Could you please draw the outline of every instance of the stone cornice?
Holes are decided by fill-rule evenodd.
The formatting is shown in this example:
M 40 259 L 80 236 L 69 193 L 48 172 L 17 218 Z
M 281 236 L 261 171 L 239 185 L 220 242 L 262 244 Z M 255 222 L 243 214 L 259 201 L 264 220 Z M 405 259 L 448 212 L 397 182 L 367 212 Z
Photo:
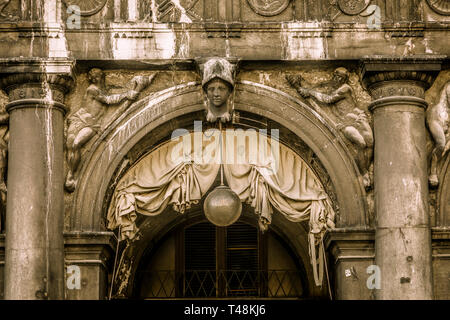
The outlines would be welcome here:
M 11 90 L 20 85 L 38 83 L 38 84 L 45 83 L 56 86 L 65 93 L 69 91 L 72 87 L 74 82 L 73 70 L 75 63 L 75 61 L 71 59 L 59 58 L 11 58 L 9 59 L 0 59 L 0 87 L 8 93 Z

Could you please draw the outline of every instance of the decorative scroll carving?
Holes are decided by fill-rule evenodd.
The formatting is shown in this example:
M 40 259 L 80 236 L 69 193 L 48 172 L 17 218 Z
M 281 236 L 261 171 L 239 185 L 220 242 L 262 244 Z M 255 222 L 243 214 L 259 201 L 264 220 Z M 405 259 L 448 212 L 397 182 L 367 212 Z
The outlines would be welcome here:
M 448 0 L 427 0 L 428 5 L 436 12 L 442 15 L 450 15 L 450 1 Z
M 3 11 L 8 4 L 9 4 L 11 0 L 4 0 L 0 2 L 0 17 L 5 17 L 5 13 L 4 15 Z
M 10 4 L 11 0 L 0 0 L 0 20 L 9 20 L 14 21 L 19 20 L 18 12 L 11 12 L 5 13 L 5 11 L 6 7 Z
M 6 112 L 2 112 L 0 115 L 0 127 L 7 127 L 3 134 L 0 138 L 0 201 L 1 205 L 0 212 L 0 231 L 4 230 L 4 226 L 6 214 L 6 195 L 7 191 L 6 182 L 7 166 L 8 154 L 7 156 L 8 151 L 9 133 L 8 127 L 9 119 L 9 114 Z
M 285 10 L 288 6 L 290 2 L 290 0 L 247 0 L 248 3 L 252 10 L 258 14 L 264 16 L 274 16 L 279 14 Z
M 95 14 L 99 12 L 105 5 L 107 1 L 108 0 L 87 0 L 89 1 L 83 0 L 62 0 L 64 4 L 68 7 L 72 5 L 77 5 L 80 9 L 80 15 L 85 16 L 90 16 Z
M 67 138 L 67 158 L 69 169 L 66 178 L 65 185 L 66 191 L 73 192 L 76 186 L 77 179 L 76 174 L 81 158 L 81 148 L 97 134 L 101 131 L 100 125 L 102 116 L 105 112 L 105 106 L 118 104 L 125 100 L 128 100 L 125 107 L 129 106 L 138 96 L 140 92 L 148 86 L 152 81 L 155 75 L 148 77 L 134 77 L 132 81 L 134 88 L 123 93 L 108 95 L 106 91 L 105 80 L 105 75 L 101 69 L 93 68 L 88 73 L 89 82 L 91 83 L 86 92 L 83 107 L 69 117 L 68 121 Z
M 202 7 L 204 1 L 196 0 L 187 1 L 187 0 L 174 1 L 172 0 L 155 0 L 156 12 L 156 17 L 157 21 L 162 22 L 187 22 L 198 21 L 203 20 L 201 16 L 198 12 L 200 7 Z
M 227 122 L 231 121 L 234 109 L 233 104 L 230 98 L 234 89 L 234 73 L 235 67 L 228 61 L 222 58 L 212 58 L 199 68 L 203 70 L 202 86 L 204 91 L 204 98 L 205 108 L 207 112 L 206 119 L 209 122 L 214 122 L 218 120 L 222 122 Z
M 345 68 L 340 67 L 334 71 L 333 78 L 330 82 L 321 84 L 320 87 L 328 88 L 329 93 L 323 93 L 317 90 L 310 88 L 306 88 L 302 86 L 302 77 L 289 75 L 286 78 L 292 87 L 304 98 L 309 98 L 310 102 L 316 110 L 321 109 L 313 99 L 324 104 L 333 106 L 332 110 L 337 120 L 337 129 L 341 131 L 345 138 L 349 140 L 356 149 L 357 153 L 356 160 L 361 173 L 363 176 L 363 182 L 366 189 L 370 188 L 372 184 L 370 176 L 370 167 L 372 162 L 374 141 L 372 129 L 369 123 L 368 116 L 365 112 L 357 107 L 352 87 L 348 84 L 349 74 Z
M 442 159 L 443 159 L 450 149 L 450 133 L 449 129 L 450 113 L 450 82 L 447 82 L 442 90 L 439 101 L 434 105 L 428 108 L 426 118 L 428 127 L 435 142 L 435 146 L 432 152 L 431 167 L 430 171 L 429 182 L 431 187 L 437 187 L 439 183 L 437 172 L 437 169 Z

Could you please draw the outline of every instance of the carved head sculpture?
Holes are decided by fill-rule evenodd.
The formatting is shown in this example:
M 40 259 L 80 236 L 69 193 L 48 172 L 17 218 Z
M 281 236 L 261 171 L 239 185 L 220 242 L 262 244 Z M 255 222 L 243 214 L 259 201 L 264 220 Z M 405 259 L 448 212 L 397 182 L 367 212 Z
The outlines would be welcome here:
M 349 73 L 347 69 L 343 67 L 339 67 L 338 69 L 337 67 L 333 73 L 333 80 L 337 83 L 342 84 L 347 83 L 347 82 L 349 78 Z
M 207 111 L 207 121 L 214 122 L 219 119 L 223 122 L 231 121 L 231 113 L 232 111 L 229 104 L 229 99 L 234 87 L 233 73 L 234 69 L 233 65 L 224 59 L 218 58 L 208 60 L 204 65 L 202 85 L 205 95 L 205 103 Z
M 101 87 L 103 87 L 103 86 L 105 82 L 105 75 L 103 71 L 101 69 L 97 68 L 93 68 L 89 71 L 88 75 L 88 79 L 90 83 L 95 84 Z

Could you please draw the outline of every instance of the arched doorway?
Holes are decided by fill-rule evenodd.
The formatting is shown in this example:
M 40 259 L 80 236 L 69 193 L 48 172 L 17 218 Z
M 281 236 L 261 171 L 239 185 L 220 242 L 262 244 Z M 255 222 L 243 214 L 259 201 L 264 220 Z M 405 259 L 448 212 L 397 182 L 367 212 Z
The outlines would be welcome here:
M 298 154 L 281 142 L 257 135 L 255 131 L 218 131 L 215 140 L 212 131 L 191 132 L 162 143 L 141 158 L 122 176 L 115 189 L 108 212 L 108 228 L 119 229 L 119 237 L 127 242 L 127 247 L 123 252 L 118 265 L 117 296 L 129 296 L 129 284 L 132 280 L 139 289 L 132 294 L 147 298 L 202 297 L 286 297 L 304 298 L 309 286 L 308 279 L 315 282 L 315 286 L 322 287 L 324 259 L 320 234 L 333 222 L 334 214 L 329 197 L 314 171 Z M 195 226 L 177 227 L 176 231 L 160 231 L 154 234 L 153 225 L 168 224 L 172 213 L 187 220 L 183 224 L 194 224 L 190 213 L 192 206 L 199 205 L 218 183 L 220 165 L 214 161 L 219 149 L 224 152 L 224 161 L 232 152 L 235 156 L 240 152 L 244 155 L 240 161 L 223 162 L 224 175 L 229 186 L 247 206 L 248 217 L 243 216 L 242 221 L 226 228 L 216 228 L 211 223 L 196 222 Z M 289 226 L 305 222 L 297 235 L 287 235 L 286 230 L 279 234 L 288 238 L 298 238 L 302 246 L 300 250 L 303 259 L 292 258 L 291 250 L 284 250 L 285 242 L 264 233 L 271 224 L 274 212 Z M 161 256 L 154 247 L 151 256 L 156 256 L 153 262 L 141 262 L 149 257 L 147 246 L 162 246 L 157 237 L 166 237 L 173 232 L 171 239 L 177 244 Z M 275 170 L 270 170 L 265 157 L 253 157 L 255 144 L 272 155 L 277 154 L 278 163 Z M 193 161 L 199 152 L 210 160 L 206 163 Z M 309 275 L 304 272 L 304 263 L 311 259 Z M 206 139 L 197 150 L 198 137 Z M 203 212 L 197 208 L 196 215 L 204 220 Z M 215 149 L 216 141 L 227 147 Z M 151 218 L 162 216 L 158 222 Z M 145 251 L 139 255 L 136 251 Z
M 70 226 L 71 230 L 106 230 L 106 216 L 116 184 L 136 162 L 170 137 L 170 133 L 176 128 L 185 128 L 192 131 L 193 122 L 204 118 L 200 87 L 193 83 L 168 89 L 157 93 L 134 104 L 109 127 L 107 131 L 97 140 L 83 161 L 78 189 L 75 191 Z M 244 128 L 276 128 L 280 130 L 280 139 L 304 159 L 317 175 L 333 203 L 337 216 L 337 226 L 362 226 L 366 224 L 364 193 L 361 177 L 354 162 L 338 134 L 316 113 L 308 106 L 278 90 L 254 83 L 242 82 L 236 86 L 235 108 L 240 117 L 234 125 Z M 165 212 L 158 217 L 154 217 L 158 222 L 148 227 L 149 232 L 144 235 L 140 246 L 130 248 L 134 259 L 129 269 L 128 284 L 125 289 L 127 298 L 133 296 L 135 275 L 144 252 L 150 250 L 158 241 L 158 235 L 165 234 L 163 230 L 180 222 L 176 219 L 186 219 L 186 215 L 181 217 L 173 212 Z M 289 242 L 295 254 L 301 257 L 301 261 L 309 261 L 307 235 L 308 226 L 290 222 L 275 213 L 270 228 L 282 230 L 283 238 Z M 310 297 L 327 297 L 325 286 L 315 287 L 309 262 L 305 264 Z M 145 230 L 147 220 L 138 221 L 140 230 Z M 338 186 L 345 185 L 345 191 Z
M 178 225 L 167 233 L 151 248 L 145 252 L 136 271 L 133 292 L 133 297 L 139 299 L 194 298 L 273 298 L 290 298 L 301 299 L 310 298 L 308 277 L 304 264 L 309 262 L 302 261 L 282 235 L 272 228 L 264 233 L 259 232 L 255 219 L 248 212 L 236 223 L 228 227 L 216 227 L 204 219 L 201 213 Z

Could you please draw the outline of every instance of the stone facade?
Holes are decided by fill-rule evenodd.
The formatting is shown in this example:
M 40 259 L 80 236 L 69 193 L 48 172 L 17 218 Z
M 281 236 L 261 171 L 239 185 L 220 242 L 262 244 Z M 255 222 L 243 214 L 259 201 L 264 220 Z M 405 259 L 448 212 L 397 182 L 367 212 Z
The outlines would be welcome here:
M 103 0 L 91 1 L 69 0 L 13 0 L 0 2 L 0 244 L 0 299 L 86 299 L 133 298 L 140 268 L 149 250 L 172 229 L 201 215 L 197 206 L 181 215 L 170 209 L 153 218 L 137 214 L 136 222 L 141 234 L 137 242 L 120 241 L 118 229 L 109 230 L 107 215 L 118 183 L 134 165 L 165 142 L 177 128 L 194 131 L 194 121 L 201 121 L 206 129 L 212 127 L 216 118 L 223 120 L 223 125 L 238 128 L 279 129 L 281 142 L 299 155 L 312 171 L 330 200 L 335 225 L 324 233 L 326 285 L 316 287 L 308 250 L 308 223 L 292 222 L 275 213 L 270 228 L 282 235 L 304 267 L 309 299 L 450 299 L 450 73 L 449 69 L 450 15 L 448 1 L 406 0 Z M 226 103 L 220 100 L 220 113 L 211 116 L 215 99 L 206 89 L 204 65 L 221 60 L 230 70 L 215 70 L 227 90 Z M 79 267 L 80 287 L 69 287 L 69 266 Z M 243 207 L 245 219 L 254 217 L 252 208 Z M 379 278 L 369 282 L 374 271 Z

